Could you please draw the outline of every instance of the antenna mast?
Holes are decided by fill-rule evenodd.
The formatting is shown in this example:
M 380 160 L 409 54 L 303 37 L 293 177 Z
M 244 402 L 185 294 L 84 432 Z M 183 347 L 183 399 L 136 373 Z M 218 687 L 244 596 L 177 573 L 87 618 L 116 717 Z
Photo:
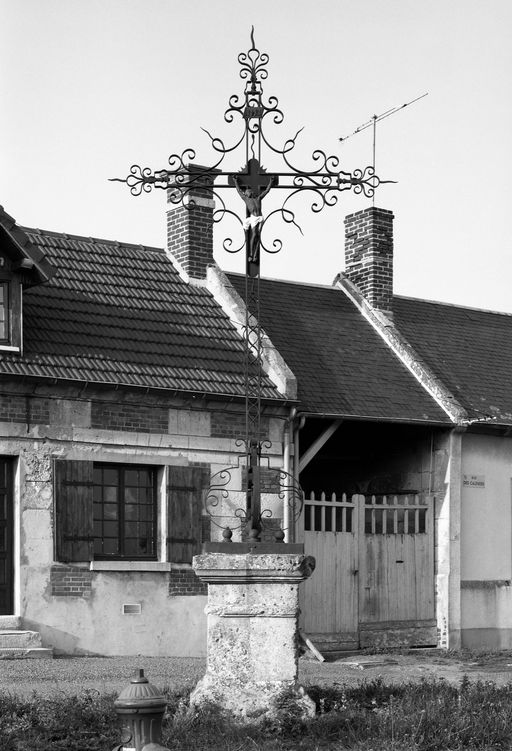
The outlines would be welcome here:
M 372 161 L 372 170 L 375 175 L 376 161 L 376 123 L 402 110 L 406 107 L 418 101 L 428 95 L 428 91 L 412 100 L 401 105 L 392 108 L 378 115 L 374 114 L 370 120 L 356 128 L 352 133 L 347 136 L 338 138 L 340 142 L 346 141 L 347 139 L 360 132 L 370 127 L 373 128 Z M 372 205 L 374 205 L 375 198 L 372 195 Z

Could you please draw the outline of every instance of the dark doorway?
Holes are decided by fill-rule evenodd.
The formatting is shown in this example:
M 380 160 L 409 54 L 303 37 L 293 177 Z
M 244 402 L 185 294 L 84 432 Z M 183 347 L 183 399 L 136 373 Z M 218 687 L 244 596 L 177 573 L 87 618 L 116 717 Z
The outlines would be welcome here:
M 14 504 L 13 493 L 13 468 L 11 458 L 0 458 L 0 615 L 13 615 L 13 578 L 13 522 L 14 518 L 13 509 Z

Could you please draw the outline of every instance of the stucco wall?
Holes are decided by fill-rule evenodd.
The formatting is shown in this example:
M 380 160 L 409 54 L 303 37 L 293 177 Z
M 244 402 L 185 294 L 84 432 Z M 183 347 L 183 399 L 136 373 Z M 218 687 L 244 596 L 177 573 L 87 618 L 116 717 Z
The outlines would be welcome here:
M 207 464 L 213 473 L 236 463 L 240 451 L 234 423 L 243 428 L 243 420 L 233 417 L 234 405 L 218 403 L 187 404 L 176 399 L 173 404 L 150 404 L 159 421 L 155 428 L 138 404 L 133 414 L 140 417 L 140 426 L 134 423 L 130 414 L 125 419 L 120 408 L 104 419 L 126 420 L 127 430 L 98 427 L 102 409 L 91 410 L 91 398 L 76 398 L 76 391 L 45 392 L 46 410 L 35 424 L 33 409 L 31 420 L 26 419 L 30 410 L 18 412 L 11 421 L 0 422 L 0 455 L 13 457 L 16 470 L 15 489 L 14 568 L 15 614 L 22 617 L 23 627 L 41 632 L 44 645 L 65 653 L 117 655 L 141 654 L 154 655 L 201 656 L 206 652 L 206 596 L 196 593 L 186 564 L 176 564 L 166 559 L 166 532 L 163 522 L 159 522 L 158 560 L 154 562 L 85 562 L 66 565 L 55 562 L 53 467 L 54 459 L 64 459 L 145 464 L 163 468 L 167 465 Z M 271 465 L 281 466 L 283 414 L 267 419 L 268 436 L 272 440 Z M 232 437 L 219 436 L 223 413 L 226 409 Z M 165 484 L 162 480 L 158 508 L 165 514 Z M 140 605 L 140 613 L 123 614 L 123 604 Z M 162 409 L 168 411 L 168 430 L 162 433 Z M 124 397 L 111 393 L 108 398 L 118 401 Z M 212 430 L 212 413 L 217 428 Z
M 463 645 L 475 648 L 512 648 L 512 590 L 510 582 L 512 574 L 512 528 L 511 519 L 512 497 L 512 438 L 467 433 L 463 436 L 461 510 L 461 620 Z

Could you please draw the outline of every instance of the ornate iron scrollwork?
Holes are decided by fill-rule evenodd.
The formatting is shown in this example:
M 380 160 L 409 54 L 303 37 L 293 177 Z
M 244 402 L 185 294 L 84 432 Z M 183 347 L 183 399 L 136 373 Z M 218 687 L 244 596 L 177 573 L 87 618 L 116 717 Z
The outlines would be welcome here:
M 284 223 L 301 229 L 293 207 L 293 197 L 303 193 L 311 194 L 311 210 L 316 213 L 336 204 L 341 193 L 348 190 L 371 198 L 381 182 L 370 166 L 350 172 L 341 169 L 339 158 L 320 149 L 313 150 L 311 168 L 303 169 L 292 163 L 292 154 L 302 128 L 280 146 L 275 144 L 268 129 L 283 124 L 284 116 L 276 96 L 264 97 L 263 83 L 268 77 L 269 56 L 256 48 L 252 28 L 250 49 L 238 55 L 240 77 L 245 83 L 244 93 L 231 95 L 223 119 L 229 126 L 239 124 L 239 131 L 229 145 L 203 128 L 215 155 L 212 166 L 206 168 L 193 164 L 197 154 L 193 148 L 169 155 L 167 167 L 156 171 L 134 164 L 126 178 L 113 180 L 126 183 L 134 196 L 155 188 L 166 189 L 171 203 L 193 210 L 198 189 L 217 199 L 212 221 L 218 223 L 228 215 L 234 218 L 243 233 L 243 240 L 224 239 L 223 248 L 232 254 L 246 249 L 245 391 L 246 425 L 243 458 L 247 472 L 245 508 L 236 508 L 233 517 L 236 528 L 246 526 L 253 537 L 258 538 L 262 528 L 274 515 L 270 509 L 261 509 L 261 482 L 262 446 L 260 439 L 262 372 L 261 363 L 262 346 L 259 310 L 260 250 L 270 253 L 278 253 L 284 244 L 278 237 L 265 242 L 265 230 L 273 218 L 281 218 Z M 206 507 L 215 525 L 213 510 L 219 510 L 221 502 L 228 501 L 232 468 L 226 468 L 213 478 L 206 500 Z M 293 498 L 293 508 L 302 508 L 301 492 L 295 479 L 280 470 L 278 497 L 286 504 Z M 222 196 L 225 190 L 237 193 L 245 205 L 245 218 L 228 208 Z M 281 205 L 264 215 L 261 204 L 267 194 L 282 191 L 286 193 Z M 228 158 L 242 153 L 242 168 L 226 168 Z M 282 165 L 278 170 L 266 168 L 263 163 L 264 156 L 270 160 L 279 159 Z

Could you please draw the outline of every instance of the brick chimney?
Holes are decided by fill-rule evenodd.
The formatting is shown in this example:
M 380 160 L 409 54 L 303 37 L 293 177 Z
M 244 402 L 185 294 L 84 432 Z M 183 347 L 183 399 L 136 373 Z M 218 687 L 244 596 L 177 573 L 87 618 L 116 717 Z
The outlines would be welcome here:
M 171 186 L 167 191 L 167 249 L 187 274 L 194 279 L 206 279 L 206 268 L 214 263 L 213 254 L 213 214 L 215 206 L 212 192 L 207 188 L 214 183 L 210 177 L 205 176 L 193 180 L 193 186 L 184 197 L 185 206 L 181 202 L 173 203 L 171 197 L 177 193 Z M 206 168 L 200 165 L 194 164 L 187 166 L 188 171 L 202 173 Z M 193 208 L 187 207 L 191 202 L 195 203 Z
M 358 287 L 365 299 L 375 308 L 392 315 L 393 275 L 393 215 L 391 211 L 374 207 L 370 207 L 345 217 L 345 276 Z

